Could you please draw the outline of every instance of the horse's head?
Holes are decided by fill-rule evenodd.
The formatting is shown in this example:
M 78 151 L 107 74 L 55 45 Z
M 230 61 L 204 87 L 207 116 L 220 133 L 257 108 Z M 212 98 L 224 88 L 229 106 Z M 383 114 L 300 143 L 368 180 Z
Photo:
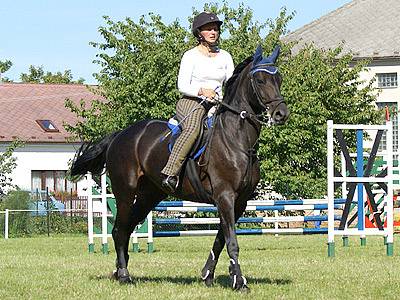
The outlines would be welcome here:
M 252 88 L 254 92 L 256 101 L 255 105 L 259 107 L 260 110 L 265 111 L 267 110 L 273 124 L 283 124 L 288 119 L 289 113 L 287 106 L 280 92 L 280 88 L 282 79 L 275 64 L 280 52 L 280 48 L 278 45 L 269 57 L 263 57 L 261 46 L 258 46 L 254 55 L 252 63 L 249 72 Z

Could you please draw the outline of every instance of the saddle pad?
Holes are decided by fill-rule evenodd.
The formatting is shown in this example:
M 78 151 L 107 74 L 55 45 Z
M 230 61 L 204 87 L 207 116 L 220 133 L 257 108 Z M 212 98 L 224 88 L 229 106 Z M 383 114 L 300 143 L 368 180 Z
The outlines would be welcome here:
M 169 153 L 173 152 L 172 151 L 173 146 L 176 140 L 181 133 L 182 129 L 175 117 L 173 117 L 168 120 L 168 127 L 171 131 L 171 137 L 168 146 Z M 189 156 L 194 159 L 198 158 L 204 151 L 206 147 L 206 145 L 202 145 L 198 150 L 196 153 L 193 153 Z M 209 129 L 212 127 L 213 123 L 214 116 L 212 115 L 204 119 L 204 123 L 207 128 Z M 197 137 L 201 139 L 201 136 Z

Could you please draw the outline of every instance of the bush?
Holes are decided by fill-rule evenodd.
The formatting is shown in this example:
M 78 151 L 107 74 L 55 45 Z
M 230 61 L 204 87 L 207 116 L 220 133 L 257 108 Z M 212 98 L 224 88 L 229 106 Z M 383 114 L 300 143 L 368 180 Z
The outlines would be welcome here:
M 68 215 L 55 211 L 50 212 L 49 218 L 45 215 L 37 215 L 33 212 L 12 211 L 15 210 L 27 210 L 37 206 L 35 206 L 35 201 L 32 201 L 31 196 L 29 192 L 17 190 L 18 191 L 13 191 L 4 197 L 2 202 L 0 202 L 0 210 L 3 211 L 6 209 L 12 210 L 9 214 L 9 236 L 16 237 L 27 236 L 41 234 L 47 234 L 49 226 L 49 231 L 51 234 L 68 233 L 87 233 L 87 217 L 75 216 L 71 217 Z M 4 231 L 4 214 L 0 214 L 0 227 L 2 234 Z M 54 209 L 54 207 L 50 207 L 50 209 Z
M 0 210 L 6 210 L 4 209 L 15 210 L 27 210 L 29 206 L 30 198 L 29 192 L 17 190 L 16 191 L 12 191 L 5 196 L 0 204 Z M 9 218 L 9 235 L 13 236 L 18 234 L 25 235 L 29 226 L 29 221 L 28 212 L 18 212 L 14 213 L 10 213 Z M 0 222 L 4 225 L 4 216 L 2 213 Z

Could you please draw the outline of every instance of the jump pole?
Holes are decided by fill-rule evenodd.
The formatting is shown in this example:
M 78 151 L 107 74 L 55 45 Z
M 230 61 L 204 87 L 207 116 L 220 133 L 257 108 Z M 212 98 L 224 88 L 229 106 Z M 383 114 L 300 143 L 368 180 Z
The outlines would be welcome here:
M 108 213 L 107 206 L 107 186 L 106 177 L 104 173 L 101 177 L 101 191 L 102 211 L 101 217 L 102 231 L 102 250 L 103 254 L 108 254 L 108 242 L 107 221 L 107 217 Z
M 87 215 L 88 213 L 88 247 L 89 253 L 94 253 L 94 241 L 93 222 L 93 206 L 92 187 L 93 186 L 89 185 L 90 192 L 88 194 Z M 92 176 L 89 172 L 87 175 L 87 181 L 91 183 L 92 181 Z

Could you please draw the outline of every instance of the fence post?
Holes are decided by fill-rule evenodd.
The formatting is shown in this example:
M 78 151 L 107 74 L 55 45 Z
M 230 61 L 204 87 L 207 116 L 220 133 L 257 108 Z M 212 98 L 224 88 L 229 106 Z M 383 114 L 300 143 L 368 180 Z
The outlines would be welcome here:
M 71 227 L 72 230 L 73 221 L 73 217 L 72 206 L 73 201 L 72 198 L 72 187 L 70 190 L 70 211 Z
M 39 203 L 38 205 L 39 197 L 39 192 L 37 187 L 36 190 L 36 217 L 38 217 L 39 213 L 38 215 L 39 207 Z
M 48 187 L 46 187 L 46 193 L 47 209 L 47 234 L 49 237 L 50 233 L 50 209 L 49 200 Z
M 5 226 L 4 233 L 5 239 L 8 239 L 8 226 L 9 214 L 9 210 L 7 209 L 5 209 Z

